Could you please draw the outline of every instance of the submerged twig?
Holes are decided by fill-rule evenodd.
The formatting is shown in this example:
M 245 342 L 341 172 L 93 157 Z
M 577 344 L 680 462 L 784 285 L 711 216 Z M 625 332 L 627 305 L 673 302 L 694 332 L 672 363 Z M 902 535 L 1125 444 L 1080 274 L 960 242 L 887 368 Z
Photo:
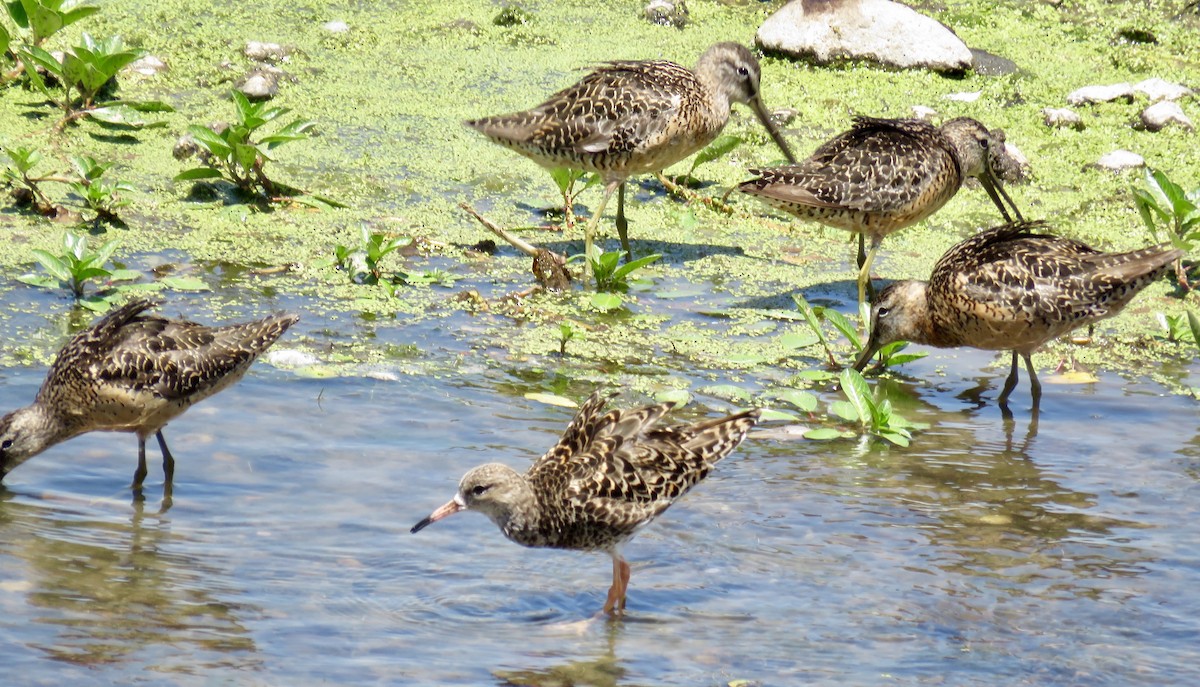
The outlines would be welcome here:
M 566 289 L 571 281 L 571 276 L 566 266 L 567 260 L 565 256 L 545 248 L 539 248 L 518 237 L 490 221 L 466 203 L 459 203 L 460 207 L 471 215 L 490 231 L 533 259 L 532 271 L 540 284 L 549 289 L 558 291 Z

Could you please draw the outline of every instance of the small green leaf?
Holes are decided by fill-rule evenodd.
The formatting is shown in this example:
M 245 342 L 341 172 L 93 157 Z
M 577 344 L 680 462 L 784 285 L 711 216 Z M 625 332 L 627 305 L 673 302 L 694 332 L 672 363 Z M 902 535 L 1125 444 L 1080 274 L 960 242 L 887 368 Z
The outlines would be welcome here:
M 661 259 L 661 254 L 652 254 L 629 262 L 617 269 L 613 274 L 613 280 L 623 280 L 626 276 L 634 271 Z
M 176 175 L 173 179 L 175 181 L 186 181 L 218 178 L 222 178 L 223 174 L 217 169 L 206 167 L 200 167 L 187 170 Z
M 592 295 L 590 302 L 592 307 L 603 312 L 607 312 L 621 307 L 622 303 L 622 299 L 619 294 L 604 292 L 599 292 Z
M 760 417 L 764 421 L 774 421 L 795 422 L 800 419 L 793 413 L 770 408 L 762 408 Z
M 828 321 L 849 341 L 856 351 L 861 351 L 863 347 L 855 326 L 841 312 L 828 308 L 821 310 L 821 315 Z
M 859 418 L 865 421 L 872 419 L 875 414 L 875 404 L 869 388 L 861 373 L 851 368 L 847 368 L 840 373 L 839 379 L 842 390 L 856 410 Z
M 1190 309 L 1187 313 L 1188 324 L 1193 337 L 1193 341 L 1200 347 L 1200 320 Z
M 697 154 L 688 173 L 689 177 L 700 165 L 710 162 L 726 155 L 743 142 L 743 139 L 735 135 L 724 134 L 716 138 L 716 139 Z
M 142 273 L 136 270 L 126 269 L 117 269 L 109 271 L 108 280 L 116 282 L 123 281 L 131 281 L 141 279 Z
M 855 405 L 847 401 L 842 401 L 838 400 L 831 403 L 829 407 L 830 412 L 843 420 L 855 422 L 861 422 L 863 418 Z
M 673 389 L 660 392 L 654 395 L 655 402 L 664 403 L 673 403 L 678 407 L 684 406 L 691 402 L 692 396 L 689 391 L 682 389 Z
M 818 400 L 816 395 L 810 392 L 801 390 L 783 390 L 773 394 L 774 398 L 788 403 L 805 412 L 812 412 L 816 410 L 818 404 Z
M 812 440 L 830 440 L 839 438 L 843 436 L 843 431 L 833 428 L 816 428 L 803 433 L 804 438 Z
M 177 277 L 173 276 L 163 278 L 158 281 L 165 286 L 174 290 L 183 291 L 207 291 L 211 290 L 210 286 L 200 279 L 188 277 Z
M 27 274 L 16 277 L 16 280 L 25 284 L 41 288 L 58 288 L 62 281 L 49 275 L 43 274 Z

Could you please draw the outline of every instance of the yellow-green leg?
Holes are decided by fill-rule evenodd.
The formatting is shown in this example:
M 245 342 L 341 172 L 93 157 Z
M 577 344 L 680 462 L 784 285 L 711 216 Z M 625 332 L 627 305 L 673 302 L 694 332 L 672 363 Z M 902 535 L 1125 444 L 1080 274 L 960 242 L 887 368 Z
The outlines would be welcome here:
M 858 298 L 860 304 L 869 303 L 867 296 L 867 292 L 871 289 L 870 280 L 870 272 L 873 261 L 880 245 L 882 241 L 882 236 L 873 236 L 870 247 L 860 268 L 858 280 Z
M 625 260 L 628 261 L 632 260 L 631 247 L 628 240 L 627 233 L 628 227 L 624 212 L 624 204 L 626 184 L 622 182 L 619 187 L 618 194 L 618 208 L 616 220 L 616 226 L 619 236 L 622 248 L 625 254 Z

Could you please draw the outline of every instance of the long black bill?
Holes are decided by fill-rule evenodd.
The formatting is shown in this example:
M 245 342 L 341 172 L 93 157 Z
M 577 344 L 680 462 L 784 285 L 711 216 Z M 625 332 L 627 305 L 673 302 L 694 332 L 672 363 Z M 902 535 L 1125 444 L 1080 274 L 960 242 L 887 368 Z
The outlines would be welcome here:
M 1008 213 L 1010 207 L 1017 222 L 1025 221 L 1021 213 L 1005 190 L 989 164 L 986 168 L 985 174 L 979 177 L 980 182 L 991 199 L 1000 211 L 1006 223 L 1013 223 L 1013 217 Z M 1007 206 L 1002 202 L 1001 198 L 1007 202 Z
M 796 164 L 797 161 L 782 135 L 774 125 L 760 97 L 755 96 L 749 103 L 758 118 L 774 141 L 784 154 L 785 158 L 792 164 Z

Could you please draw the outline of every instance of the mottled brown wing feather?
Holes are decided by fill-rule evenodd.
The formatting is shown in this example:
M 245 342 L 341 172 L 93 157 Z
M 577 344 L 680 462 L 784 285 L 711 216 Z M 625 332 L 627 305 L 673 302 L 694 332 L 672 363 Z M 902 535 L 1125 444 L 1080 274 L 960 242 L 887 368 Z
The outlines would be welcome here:
M 607 63 L 575 84 L 551 96 L 545 103 L 526 111 L 468 121 L 468 125 L 492 139 L 509 146 L 531 148 L 546 152 L 560 151 L 578 154 L 619 154 L 631 152 L 662 128 L 660 123 L 676 116 L 681 99 L 669 89 L 674 80 L 696 80 L 688 69 L 667 61 Z
M 890 120 L 859 117 L 853 128 L 822 145 L 808 158 L 797 165 L 750 171 L 760 177 L 743 183 L 739 187 L 740 191 L 769 200 L 821 208 L 842 208 L 859 211 L 885 213 L 908 207 L 929 190 L 925 186 L 949 172 L 961 176 L 959 165 L 948 143 L 935 127 L 918 120 Z

